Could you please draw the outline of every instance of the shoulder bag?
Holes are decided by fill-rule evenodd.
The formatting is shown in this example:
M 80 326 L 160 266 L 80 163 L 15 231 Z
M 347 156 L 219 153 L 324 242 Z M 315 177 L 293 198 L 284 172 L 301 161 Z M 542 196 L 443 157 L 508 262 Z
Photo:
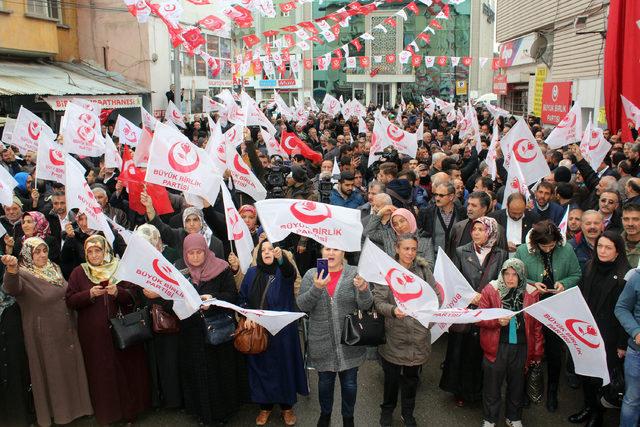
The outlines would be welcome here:
M 245 318 L 241 318 L 239 321 L 238 326 L 235 332 L 234 346 L 240 353 L 247 354 L 259 354 L 267 350 L 268 344 L 268 333 L 264 327 L 256 323 L 252 329 L 247 329 L 244 327 L 245 323 Z M 267 285 L 261 299 L 260 309 L 263 309 L 268 289 L 273 281 L 275 281 L 275 276 Z
M 157 334 L 177 334 L 180 330 L 180 321 L 174 313 L 165 311 L 163 307 L 159 304 L 152 304 L 150 310 L 153 332 Z
M 122 350 L 134 345 L 152 338 L 151 324 L 148 310 L 144 307 L 138 307 L 134 295 L 127 289 L 124 290 L 131 295 L 134 302 L 135 310 L 127 314 L 123 314 L 119 306 L 118 311 L 115 317 L 110 319 L 110 324 L 115 347 Z
M 386 343 L 385 330 L 385 321 L 384 316 L 382 316 L 374 310 L 368 311 L 359 310 L 354 313 L 346 315 L 343 323 L 343 327 L 341 337 L 341 343 L 345 345 L 354 346 L 377 346 Z

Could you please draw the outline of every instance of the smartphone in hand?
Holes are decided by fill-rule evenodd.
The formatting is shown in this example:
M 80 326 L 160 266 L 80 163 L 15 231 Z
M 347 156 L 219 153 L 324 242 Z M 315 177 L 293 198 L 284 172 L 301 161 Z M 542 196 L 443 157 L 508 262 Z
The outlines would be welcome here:
M 325 279 L 329 274 L 328 259 L 324 258 L 320 258 L 318 259 L 317 260 L 317 264 L 316 268 L 317 268 L 318 277 L 321 279 Z

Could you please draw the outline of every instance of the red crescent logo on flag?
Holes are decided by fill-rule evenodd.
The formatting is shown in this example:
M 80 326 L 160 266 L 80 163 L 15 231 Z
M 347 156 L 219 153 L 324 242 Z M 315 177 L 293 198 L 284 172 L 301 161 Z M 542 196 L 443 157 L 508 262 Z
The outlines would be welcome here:
M 40 124 L 36 121 L 30 121 L 28 125 L 27 130 L 29 135 L 32 140 L 38 140 L 39 137 L 41 133 L 41 129 Z
M 565 325 L 570 332 L 581 342 L 587 346 L 593 349 L 600 347 L 600 343 L 598 339 L 598 332 L 596 328 L 589 323 L 581 320 L 575 319 L 568 319 L 565 321 Z
M 126 140 L 132 143 L 137 143 L 137 137 L 135 133 L 131 128 L 129 124 L 126 124 L 123 129 L 124 134 Z
M 64 165 L 64 161 L 62 152 L 58 150 L 53 149 L 49 149 L 49 159 L 51 163 L 55 166 L 62 166 Z
M 161 265 L 159 259 L 155 258 L 152 262 L 153 269 L 159 277 L 160 276 L 163 280 L 179 287 L 179 283 L 170 276 L 171 272 L 171 268 L 165 265 Z
M 321 204 L 311 201 L 302 201 L 294 203 L 290 207 L 291 213 L 299 220 L 306 224 L 312 225 L 317 224 L 331 217 L 332 215 L 331 211 L 327 205 Z
M 514 155 L 520 163 L 527 163 L 533 161 L 537 156 L 537 152 L 535 152 L 533 143 L 527 139 L 523 138 L 516 141 L 513 148 Z
M 289 141 L 295 138 L 292 136 L 288 136 L 284 139 L 283 143 L 287 149 L 292 150 L 296 149 L 297 147 L 297 143 L 294 145 L 293 146 L 289 144 Z
M 95 133 L 93 129 L 91 127 L 87 126 L 80 126 L 77 130 L 77 136 L 83 141 L 89 145 L 92 145 L 95 139 Z
M 437 281 L 435 281 L 435 285 L 437 293 L 439 293 L 441 298 L 443 302 L 447 300 L 445 290 L 441 283 Z
M 168 155 L 168 160 L 171 167 L 175 170 L 181 173 L 189 173 L 195 171 L 199 165 L 200 161 L 197 151 L 191 148 L 189 143 L 179 141 L 171 146 Z
M 170 13 L 176 11 L 176 7 L 175 4 L 169 3 L 164 3 L 163 6 L 164 11 Z
M 423 291 L 421 286 L 417 292 L 399 292 L 400 287 L 406 290 L 407 286 L 415 282 L 415 278 L 407 274 L 402 273 L 401 271 L 395 268 L 391 268 L 386 274 L 385 279 L 391 289 L 393 294 L 398 301 L 402 303 L 405 303 L 411 300 L 416 299 L 422 296 Z
M 143 0 L 141 0 L 136 2 L 136 8 L 138 11 L 142 11 L 147 9 L 147 5 L 145 1 Z
M 95 128 L 96 124 L 96 123 L 95 119 L 93 115 L 88 113 L 82 113 L 78 116 L 78 120 L 92 128 Z
M 245 175 L 249 175 L 249 171 L 240 164 L 239 155 L 236 153 L 233 161 L 234 167 L 238 172 Z
M 588 147 L 590 151 L 594 151 L 595 150 L 599 147 L 600 143 L 599 135 L 597 131 L 592 131 L 591 134 L 591 139 L 589 142 Z M 596 143 L 594 145 L 593 142 L 595 139 Z
M 226 164 L 226 153 L 225 148 L 223 144 L 219 144 L 221 145 L 218 145 L 216 152 L 218 158 L 221 162 Z
M 387 134 L 390 139 L 397 143 L 401 141 L 404 137 L 404 132 L 400 128 L 393 124 L 389 124 L 387 128 Z
M 232 231 L 233 240 L 239 240 L 243 238 L 244 232 L 240 226 L 239 220 L 237 212 L 234 208 L 227 208 L 227 214 L 231 225 Z
M 172 110 L 172 116 L 177 120 L 182 120 L 182 116 L 176 109 Z
M 564 128 L 571 127 L 575 126 L 576 120 L 576 116 L 574 113 L 570 112 L 565 116 L 557 126 L 559 128 Z

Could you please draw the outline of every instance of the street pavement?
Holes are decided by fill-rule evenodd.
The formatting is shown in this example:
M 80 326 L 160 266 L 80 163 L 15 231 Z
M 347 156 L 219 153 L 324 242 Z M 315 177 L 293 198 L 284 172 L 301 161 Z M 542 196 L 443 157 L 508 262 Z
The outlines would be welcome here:
M 482 403 L 470 404 L 462 408 L 456 407 L 450 394 L 441 391 L 438 387 L 441 371 L 440 366 L 446 350 L 446 335 L 435 344 L 429 361 L 424 367 L 418 392 L 415 414 L 419 426 L 482 426 Z M 359 427 L 374 427 L 379 425 L 379 405 L 382 399 L 383 381 L 383 372 L 377 361 L 368 361 L 359 369 L 358 384 L 358 394 L 356 406 L 355 425 Z M 561 380 L 558 411 L 552 414 L 547 411 L 543 403 L 524 410 L 523 423 L 525 427 L 541 427 L 570 426 L 566 417 L 582 408 L 582 389 L 574 390 L 568 387 L 564 375 Z M 315 371 L 309 371 L 310 395 L 306 397 L 300 397 L 295 409 L 298 419 L 297 425 L 303 427 L 315 427 L 319 413 L 319 405 L 317 399 L 317 375 Z M 159 410 L 150 412 L 140 417 L 134 425 L 159 427 L 194 426 L 198 425 L 193 418 L 180 411 Z M 245 405 L 230 421 L 227 426 L 253 426 L 259 409 L 256 405 Z M 341 426 L 339 381 L 336 381 L 336 387 L 332 425 L 336 427 Z M 619 410 L 607 410 L 604 426 L 609 427 L 617 426 L 619 422 Z M 284 426 L 276 406 L 271 416 L 268 426 Z M 76 421 L 72 426 L 96 426 L 95 419 L 90 418 Z M 394 427 L 402 427 L 398 407 L 394 415 Z M 503 419 L 497 426 L 505 426 Z

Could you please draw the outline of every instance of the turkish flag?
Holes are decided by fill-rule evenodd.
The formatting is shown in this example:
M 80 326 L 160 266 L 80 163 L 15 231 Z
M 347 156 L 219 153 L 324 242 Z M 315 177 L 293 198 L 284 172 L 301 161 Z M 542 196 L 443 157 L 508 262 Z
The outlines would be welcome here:
M 286 13 L 290 12 L 296 8 L 296 6 L 295 2 L 291 1 L 290 2 L 282 3 L 279 5 L 282 12 L 282 13 Z
M 191 49 L 194 50 L 198 47 L 206 44 L 206 40 L 198 28 L 192 27 L 182 33 L 182 36 Z
M 494 58 L 492 61 L 492 70 L 496 71 L 497 70 L 500 68 L 500 59 L 498 58 Z
M 265 31 L 262 33 L 265 38 L 274 36 L 280 33 L 279 32 L 278 30 L 267 30 L 269 31 Z
M 636 23 L 640 20 L 640 2 L 632 0 L 617 0 L 610 3 L 608 17 L 607 36 L 604 59 L 604 85 L 605 103 L 607 123 L 613 134 L 622 128 L 623 136 L 623 141 L 633 141 L 626 123 L 633 118 L 625 116 L 620 95 L 622 95 L 634 105 L 640 105 L 640 87 L 637 83 L 638 65 L 640 61 L 640 31 Z
M 262 61 L 261 63 L 260 59 L 257 59 L 252 61 L 254 73 L 257 74 L 261 75 L 263 70 Z
M 285 34 L 284 37 L 285 42 L 286 42 L 288 47 L 292 47 L 295 43 L 295 39 L 293 35 L 291 34 Z
M 331 66 L 333 70 L 337 70 L 341 68 L 341 66 L 342 58 L 332 58 L 331 61 Z
M 396 57 L 396 55 L 394 54 L 387 54 L 385 57 L 386 62 L 390 64 L 391 64 L 395 63 Z
M 430 43 L 430 39 L 431 35 L 423 32 L 424 33 L 420 33 L 416 38 L 417 39 L 423 40 L 426 44 L 429 44 Z
M 360 51 L 362 48 L 362 46 L 359 40 L 357 38 L 353 40 L 350 43 L 355 47 L 357 52 L 361 52 Z
M 382 21 L 384 22 L 384 23 L 389 25 L 395 28 L 396 28 L 397 24 L 395 17 L 391 16 L 392 17 L 388 17 Z
M 298 29 L 296 25 L 291 25 L 293 26 L 287 26 L 280 28 L 284 31 L 290 32 L 294 32 Z
M 419 9 L 415 2 L 413 1 L 407 5 L 406 8 L 410 10 L 415 14 L 417 15 L 419 13 Z
M 146 186 L 147 194 L 152 198 L 154 209 L 158 215 L 162 215 L 174 212 L 173 211 L 166 188 L 159 185 L 144 182 L 145 173 L 142 169 L 135 167 L 131 152 L 126 144 L 123 155 L 123 164 L 118 180 L 122 182 L 126 185 L 129 196 L 129 207 L 141 215 L 145 215 L 146 209 L 140 201 L 140 195 Z
M 303 28 L 309 32 L 313 34 L 317 34 L 319 32 L 318 30 L 313 23 L 309 21 L 304 21 L 306 22 L 302 22 L 298 23 L 299 26 Z
M 200 25 L 212 31 L 220 30 L 224 27 L 225 23 L 224 21 L 214 15 L 210 15 L 196 22 Z
M 467 56 L 462 58 L 462 64 L 466 66 L 470 66 L 472 62 L 472 58 Z
M 360 56 L 362 57 L 358 57 L 359 63 L 361 68 L 368 68 L 370 65 L 370 57 L 366 56 Z
M 247 48 L 251 48 L 260 42 L 260 40 L 258 36 L 254 34 L 250 34 L 252 35 L 247 35 L 242 37 L 243 40 Z
M 308 70 L 312 70 L 313 68 L 313 59 L 303 59 L 303 65 L 304 69 Z
M 429 25 L 430 26 L 436 29 L 441 30 L 443 28 L 440 23 L 436 20 L 435 19 L 431 21 Z
M 437 64 L 440 66 L 446 66 L 447 62 L 447 57 L 445 56 L 441 56 L 437 57 Z
M 100 111 L 99 117 L 101 125 L 103 125 L 107 122 L 110 115 L 114 110 L 115 109 L 104 109 Z
M 282 133 L 281 144 L 281 148 L 291 156 L 295 154 L 300 154 L 304 157 L 310 160 L 314 163 L 318 163 L 322 162 L 322 155 L 318 152 L 313 150 L 308 146 L 299 138 L 293 133 L 285 131 Z
M 412 55 L 411 60 L 412 66 L 415 67 L 419 67 L 422 61 L 422 56 L 420 55 Z

